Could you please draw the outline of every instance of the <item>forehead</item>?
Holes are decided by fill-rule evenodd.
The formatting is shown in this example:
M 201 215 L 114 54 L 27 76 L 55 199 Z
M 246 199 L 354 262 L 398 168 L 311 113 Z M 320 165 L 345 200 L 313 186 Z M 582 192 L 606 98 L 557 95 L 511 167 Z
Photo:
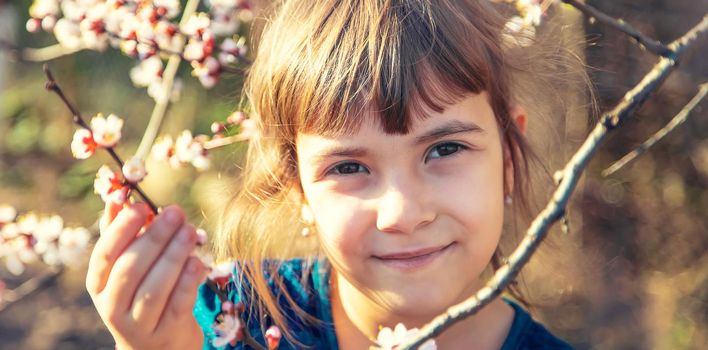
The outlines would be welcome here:
M 418 138 L 442 128 L 448 131 L 467 129 L 475 129 L 484 133 L 494 131 L 498 128 L 495 116 L 489 103 L 487 94 L 483 92 L 478 94 L 468 94 L 457 101 L 444 107 L 441 111 L 436 111 L 429 108 L 421 109 L 411 116 L 409 126 L 405 132 L 393 132 L 387 131 L 381 115 L 370 109 L 361 115 L 353 117 L 359 118 L 352 128 L 340 130 L 331 130 L 324 132 L 317 132 L 302 130 L 298 132 L 296 142 L 299 148 L 303 143 L 303 139 L 315 140 L 319 142 L 332 141 L 353 141 L 362 138 L 364 142 L 371 137 L 381 137 L 386 139 L 413 138 Z M 306 142 L 308 146 L 313 146 L 313 142 Z

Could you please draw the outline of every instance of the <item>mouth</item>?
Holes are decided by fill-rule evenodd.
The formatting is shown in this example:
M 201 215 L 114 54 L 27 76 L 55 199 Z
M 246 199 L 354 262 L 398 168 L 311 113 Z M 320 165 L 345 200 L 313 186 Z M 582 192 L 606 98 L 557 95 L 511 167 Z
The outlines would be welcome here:
M 405 272 L 409 272 L 420 269 L 430 264 L 454 246 L 455 242 L 442 246 L 431 247 L 412 251 L 400 252 L 389 254 L 373 256 L 375 260 L 389 267 Z

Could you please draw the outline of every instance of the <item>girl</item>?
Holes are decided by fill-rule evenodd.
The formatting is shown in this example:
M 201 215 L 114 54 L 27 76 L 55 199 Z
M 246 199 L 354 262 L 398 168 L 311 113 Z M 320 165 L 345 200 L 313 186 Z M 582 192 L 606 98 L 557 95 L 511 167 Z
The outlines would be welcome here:
M 376 345 L 378 330 L 401 323 L 410 328 L 419 327 L 483 286 L 482 274 L 488 266 L 497 267 L 502 257 L 499 248 L 505 217 L 513 206 L 527 207 L 530 150 L 523 136 L 529 113 L 542 98 L 528 93 L 529 62 L 558 64 L 558 60 L 540 60 L 505 31 L 504 20 L 487 1 L 362 0 L 356 1 L 290 0 L 281 6 L 279 14 L 266 24 L 246 85 L 246 95 L 260 134 L 251 141 L 240 187 L 225 210 L 214 248 L 220 260 L 238 260 L 233 277 L 227 284 L 228 298 L 245 306 L 242 317 L 248 333 L 265 346 L 264 329 L 277 324 L 284 333 L 280 349 L 366 349 Z M 222 308 L 221 300 L 202 282 L 207 270 L 191 253 L 198 237 L 178 207 L 167 207 L 148 225 L 148 209 L 136 203 L 125 208 L 108 206 L 102 221 L 102 235 L 92 254 L 86 286 L 119 349 L 211 349 L 223 341 L 212 327 Z M 438 349 L 495 349 L 568 348 L 510 299 L 497 299 L 473 316 L 461 321 L 435 339 Z M 546 59 L 559 52 L 546 50 Z M 246 348 L 233 342 L 227 347 Z

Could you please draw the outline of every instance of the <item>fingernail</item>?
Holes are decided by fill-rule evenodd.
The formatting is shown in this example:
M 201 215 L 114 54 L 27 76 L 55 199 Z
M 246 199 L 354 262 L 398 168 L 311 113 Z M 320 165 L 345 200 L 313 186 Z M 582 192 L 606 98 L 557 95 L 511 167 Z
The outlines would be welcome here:
M 197 245 L 202 246 L 206 243 L 208 237 L 206 231 L 201 228 L 197 228 L 196 230 L 197 238 Z

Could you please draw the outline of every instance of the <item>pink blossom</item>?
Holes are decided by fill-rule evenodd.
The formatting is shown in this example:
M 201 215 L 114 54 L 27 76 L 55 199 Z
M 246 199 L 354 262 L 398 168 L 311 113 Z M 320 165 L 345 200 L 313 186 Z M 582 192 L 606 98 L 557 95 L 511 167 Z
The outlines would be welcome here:
M 95 193 L 99 194 L 104 202 L 110 202 L 118 204 L 123 204 L 127 200 L 129 189 L 121 180 L 118 173 L 113 171 L 108 166 L 104 165 L 98 170 L 94 184 L 94 189 Z
M 153 0 L 153 6 L 157 9 L 158 15 L 163 16 L 169 19 L 174 18 L 180 13 L 181 9 L 179 0 Z
M 81 37 L 82 33 L 78 24 L 66 18 L 62 18 L 57 21 L 54 27 L 54 34 L 60 44 L 64 47 L 71 49 L 79 49 L 82 45 L 82 41 Z
M 26 23 L 26 30 L 29 32 L 33 33 L 38 31 L 41 27 L 42 20 L 34 18 L 30 18 Z
M 218 80 L 219 74 L 221 69 L 221 65 L 218 60 L 211 56 L 209 56 L 202 62 L 192 61 L 192 65 L 193 69 L 192 75 L 198 77 L 203 86 L 207 88 L 210 88 L 214 86 Z
M 183 26 L 182 24 L 181 30 L 185 35 L 201 37 L 204 32 L 210 25 L 211 20 L 207 14 L 203 13 L 196 13 L 191 16 Z
M 185 60 L 190 61 L 202 61 L 207 55 L 205 46 L 205 42 L 195 39 L 190 39 L 184 49 L 183 56 Z
M 58 266 L 60 262 L 57 245 L 56 243 L 63 229 L 64 222 L 62 218 L 57 215 L 50 216 L 41 218 L 36 227 L 31 233 L 34 239 L 33 249 L 40 256 L 47 265 Z
M 541 20 L 544 10 L 542 6 L 544 1 L 538 0 L 517 0 L 516 5 L 517 8 L 522 15 L 525 24 L 530 25 L 536 26 L 540 25 Z
M 172 157 L 175 153 L 173 138 L 168 135 L 164 135 L 157 140 L 152 147 L 151 154 L 154 159 L 159 161 L 163 161 L 167 160 Z
M 232 13 L 233 14 L 219 15 L 214 15 L 209 28 L 214 35 L 219 36 L 226 36 L 234 33 L 238 31 L 240 25 L 240 21 L 236 14 Z
M 376 349 L 381 350 L 392 350 L 404 342 L 414 337 L 420 331 L 416 328 L 408 330 L 402 323 L 398 323 L 393 330 L 387 327 L 382 328 L 378 334 L 376 342 L 378 346 Z M 435 341 L 431 339 L 422 344 L 418 349 L 423 350 L 436 350 L 437 348 Z
M 12 222 L 15 218 L 17 214 L 17 212 L 15 208 L 7 204 L 0 204 L 0 227 L 1 227 L 5 224 Z
M 246 118 L 246 114 L 244 112 L 240 111 L 236 111 L 227 117 L 227 123 L 234 125 L 242 123 Z
M 511 47 L 517 46 L 524 47 L 529 46 L 533 44 L 533 39 L 535 36 L 535 27 L 526 23 L 524 19 L 518 16 L 514 16 L 506 22 L 502 37 L 504 44 Z
M 213 266 L 211 271 L 206 279 L 213 281 L 220 288 L 222 288 L 232 279 L 235 266 L 235 263 L 232 261 L 227 261 Z
M 90 123 L 94 140 L 99 146 L 108 147 L 112 147 L 117 144 L 121 137 L 121 131 L 123 124 L 123 120 L 112 113 L 105 119 L 102 113 L 99 113 L 93 117 Z
M 272 326 L 267 329 L 265 336 L 268 347 L 269 350 L 274 350 L 278 348 L 280 341 L 282 337 L 282 333 L 278 326 Z
M 239 58 L 244 57 L 247 51 L 247 47 L 245 45 L 245 38 L 241 37 L 238 41 L 236 41 L 230 38 L 225 39 L 220 46 L 219 61 L 223 65 L 235 63 Z
M 35 0 L 32 4 L 29 9 L 29 13 L 32 18 L 38 19 L 42 19 L 48 16 L 57 16 L 59 13 L 59 0 Z
M 77 159 L 86 159 L 93 155 L 95 151 L 98 146 L 93 137 L 91 131 L 83 128 L 77 130 L 74 134 L 73 139 L 71 145 L 71 149 L 73 156 Z
M 219 317 L 221 320 L 213 325 L 213 329 L 216 336 L 212 341 L 212 345 L 218 348 L 230 344 L 234 347 L 239 340 L 242 329 L 242 324 L 239 315 L 228 313 L 222 313 Z
M 148 58 L 142 61 L 136 66 L 131 69 L 130 74 L 131 81 L 137 86 L 142 87 L 146 87 L 157 81 L 162 81 L 163 63 L 159 57 L 155 55 Z
M 78 263 L 82 253 L 85 252 L 88 247 L 91 238 L 91 234 L 86 228 L 80 227 L 74 228 L 64 228 L 60 235 L 57 243 L 58 245 L 58 257 L 62 264 L 70 266 Z
M 122 170 L 124 178 L 129 182 L 135 184 L 143 180 L 147 173 L 145 166 L 145 162 L 141 159 L 137 157 L 132 157 L 130 160 L 124 163 Z
M 47 16 L 42 19 L 41 24 L 42 29 L 47 32 L 52 32 L 57 21 L 57 18 L 54 16 Z
M 201 139 L 197 138 L 193 138 L 191 132 L 188 130 L 184 130 L 177 139 L 174 146 L 176 159 L 181 163 L 190 163 L 198 170 L 207 170 L 210 166 L 210 159 Z
M 250 139 L 256 137 L 258 134 L 258 130 L 257 125 L 254 119 L 244 119 L 240 124 L 240 128 L 239 135 L 244 139 Z

